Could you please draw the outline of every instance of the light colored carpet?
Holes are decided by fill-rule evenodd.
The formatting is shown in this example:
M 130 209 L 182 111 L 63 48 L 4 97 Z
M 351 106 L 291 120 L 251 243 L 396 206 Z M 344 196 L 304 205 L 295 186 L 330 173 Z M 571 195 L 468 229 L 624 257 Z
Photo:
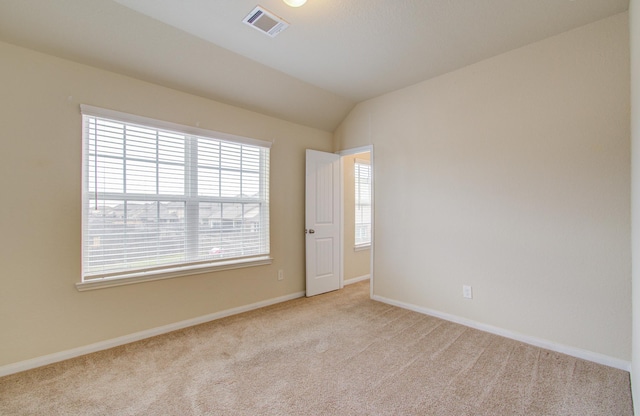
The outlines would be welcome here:
M 0 415 L 475 415 L 632 415 L 629 373 L 534 347 L 431 317 L 372 301 L 368 297 L 368 282 L 361 282 L 339 291 L 307 299 L 299 299 L 18 374 L 0 378 Z

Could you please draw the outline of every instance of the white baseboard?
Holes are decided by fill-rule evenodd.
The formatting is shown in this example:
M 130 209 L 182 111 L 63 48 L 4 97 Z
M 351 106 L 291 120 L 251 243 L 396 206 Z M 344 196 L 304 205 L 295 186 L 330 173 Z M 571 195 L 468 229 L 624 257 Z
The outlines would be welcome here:
M 370 278 L 370 274 L 366 274 L 368 275 L 365 275 L 349 279 L 345 280 L 344 281 L 343 283 L 345 286 L 348 285 L 362 281 L 371 279 Z
M 215 320 L 264 307 L 298 298 L 304 297 L 304 291 L 292 294 L 270 299 L 251 304 L 230 309 L 183 321 L 158 327 L 80 347 L 19 362 L 2 366 L 0 368 L 0 377 L 28 370 L 61 361 L 126 344 L 181 329 Z
M 631 371 L 631 362 L 615 358 L 602 354 L 560 344 L 547 340 L 522 334 L 490 325 L 481 323 L 454 315 L 433 310 L 415 305 L 402 302 L 375 295 L 371 299 L 405 309 L 432 316 L 469 327 L 518 341 L 531 345 L 553 351 L 600 364 L 626 371 Z

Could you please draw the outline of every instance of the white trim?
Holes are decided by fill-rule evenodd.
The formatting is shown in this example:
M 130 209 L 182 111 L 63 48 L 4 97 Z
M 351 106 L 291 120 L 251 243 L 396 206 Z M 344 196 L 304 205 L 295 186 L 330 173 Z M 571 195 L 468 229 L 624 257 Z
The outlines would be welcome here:
M 151 281 L 160 280 L 203 273 L 266 265 L 272 264 L 272 258 L 267 256 L 256 258 L 236 259 L 209 264 L 191 265 L 137 272 L 109 277 L 89 279 L 76 283 L 76 287 L 78 291 L 84 291 L 134 284 Z
M 339 199 L 340 213 L 339 236 L 340 250 L 339 267 L 340 271 L 339 276 L 340 282 L 339 289 L 343 289 L 345 285 L 344 276 L 345 250 L 345 236 L 344 232 L 345 224 L 344 220 L 345 216 L 344 206 L 345 204 L 344 191 L 345 180 L 344 161 L 342 155 L 339 160 L 339 174 L 340 178 L 339 180 L 340 184 Z
M 304 297 L 304 292 L 297 292 L 292 294 L 269 299 L 251 304 L 230 309 L 183 321 L 178 322 L 99 342 L 80 347 L 11 364 L 0 367 L 0 377 L 28 370 L 88 354 L 119 346 L 163 334 L 223 318 L 245 312 L 280 303 L 299 298 Z
M 353 155 L 354 154 L 371 152 L 373 148 L 373 145 L 365 145 L 367 146 L 362 146 L 360 147 L 343 150 L 337 152 L 335 153 L 341 156 Z
M 368 146 L 370 150 L 371 178 L 371 229 L 370 256 L 370 298 L 373 298 L 374 294 L 374 280 L 375 282 L 374 274 L 375 252 L 374 250 L 375 236 L 375 178 L 376 176 L 374 171 L 375 167 L 375 156 L 373 145 Z M 368 133 L 371 135 L 371 132 Z M 369 123 L 370 125 L 370 118 Z
M 147 126 L 152 126 L 156 128 L 178 132 L 190 135 L 210 138 L 263 147 L 270 148 L 272 144 L 271 142 L 205 129 L 180 124 L 131 114 L 108 109 L 82 104 L 80 106 L 81 114 L 97 117 L 100 117 Z
M 602 354 L 582 349 L 561 344 L 544 339 L 526 335 L 468 319 L 403 302 L 398 301 L 380 296 L 374 295 L 371 299 L 423 314 L 432 316 L 479 330 L 522 342 L 531 345 L 556 352 L 626 371 L 631 371 L 631 362 L 619 359 Z
M 356 283 L 362 281 L 371 279 L 370 278 L 370 274 L 366 274 L 368 275 L 365 275 L 349 279 L 348 279 L 344 281 L 344 285 L 348 285 Z
M 369 153 L 370 157 L 369 161 L 372 168 L 371 177 L 371 229 L 370 256 L 370 299 L 374 297 L 374 244 L 375 240 L 374 236 L 375 232 L 375 199 L 374 146 L 373 144 L 334 152 L 343 157 L 354 154 L 363 153 Z M 342 248 L 344 246 L 344 201 L 341 199 L 341 222 L 340 236 Z M 343 278 L 344 270 L 344 252 L 342 252 L 340 262 L 341 274 L 340 278 L 341 282 L 341 289 L 345 283 Z M 341 188 L 344 183 L 344 176 L 342 158 L 340 159 Z M 340 197 L 343 198 L 343 190 L 341 190 Z M 369 131 L 369 137 L 371 137 L 371 131 Z M 369 128 L 370 126 L 370 118 L 369 120 Z
M 369 250 L 371 249 L 371 243 L 366 243 L 364 244 L 359 244 L 354 246 L 354 252 Z

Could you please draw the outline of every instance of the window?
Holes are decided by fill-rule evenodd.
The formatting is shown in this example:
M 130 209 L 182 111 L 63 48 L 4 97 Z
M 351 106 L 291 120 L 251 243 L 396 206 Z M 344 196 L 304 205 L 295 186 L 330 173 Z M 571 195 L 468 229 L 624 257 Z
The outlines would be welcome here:
M 356 248 L 369 246 L 371 243 L 371 166 L 368 160 L 355 159 L 354 173 L 355 181 L 355 242 Z
M 160 278 L 235 265 L 263 264 L 269 257 L 269 143 L 130 115 L 83 105 L 83 235 L 82 282 L 153 276 Z

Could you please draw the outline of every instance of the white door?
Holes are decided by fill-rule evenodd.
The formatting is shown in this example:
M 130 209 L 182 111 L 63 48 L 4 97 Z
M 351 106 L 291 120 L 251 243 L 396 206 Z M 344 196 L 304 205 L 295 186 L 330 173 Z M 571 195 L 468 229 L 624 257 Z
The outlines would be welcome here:
M 341 253 L 340 240 L 340 155 L 311 150 L 306 150 L 306 215 L 305 224 L 306 246 L 306 297 L 340 289 L 340 257 Z

